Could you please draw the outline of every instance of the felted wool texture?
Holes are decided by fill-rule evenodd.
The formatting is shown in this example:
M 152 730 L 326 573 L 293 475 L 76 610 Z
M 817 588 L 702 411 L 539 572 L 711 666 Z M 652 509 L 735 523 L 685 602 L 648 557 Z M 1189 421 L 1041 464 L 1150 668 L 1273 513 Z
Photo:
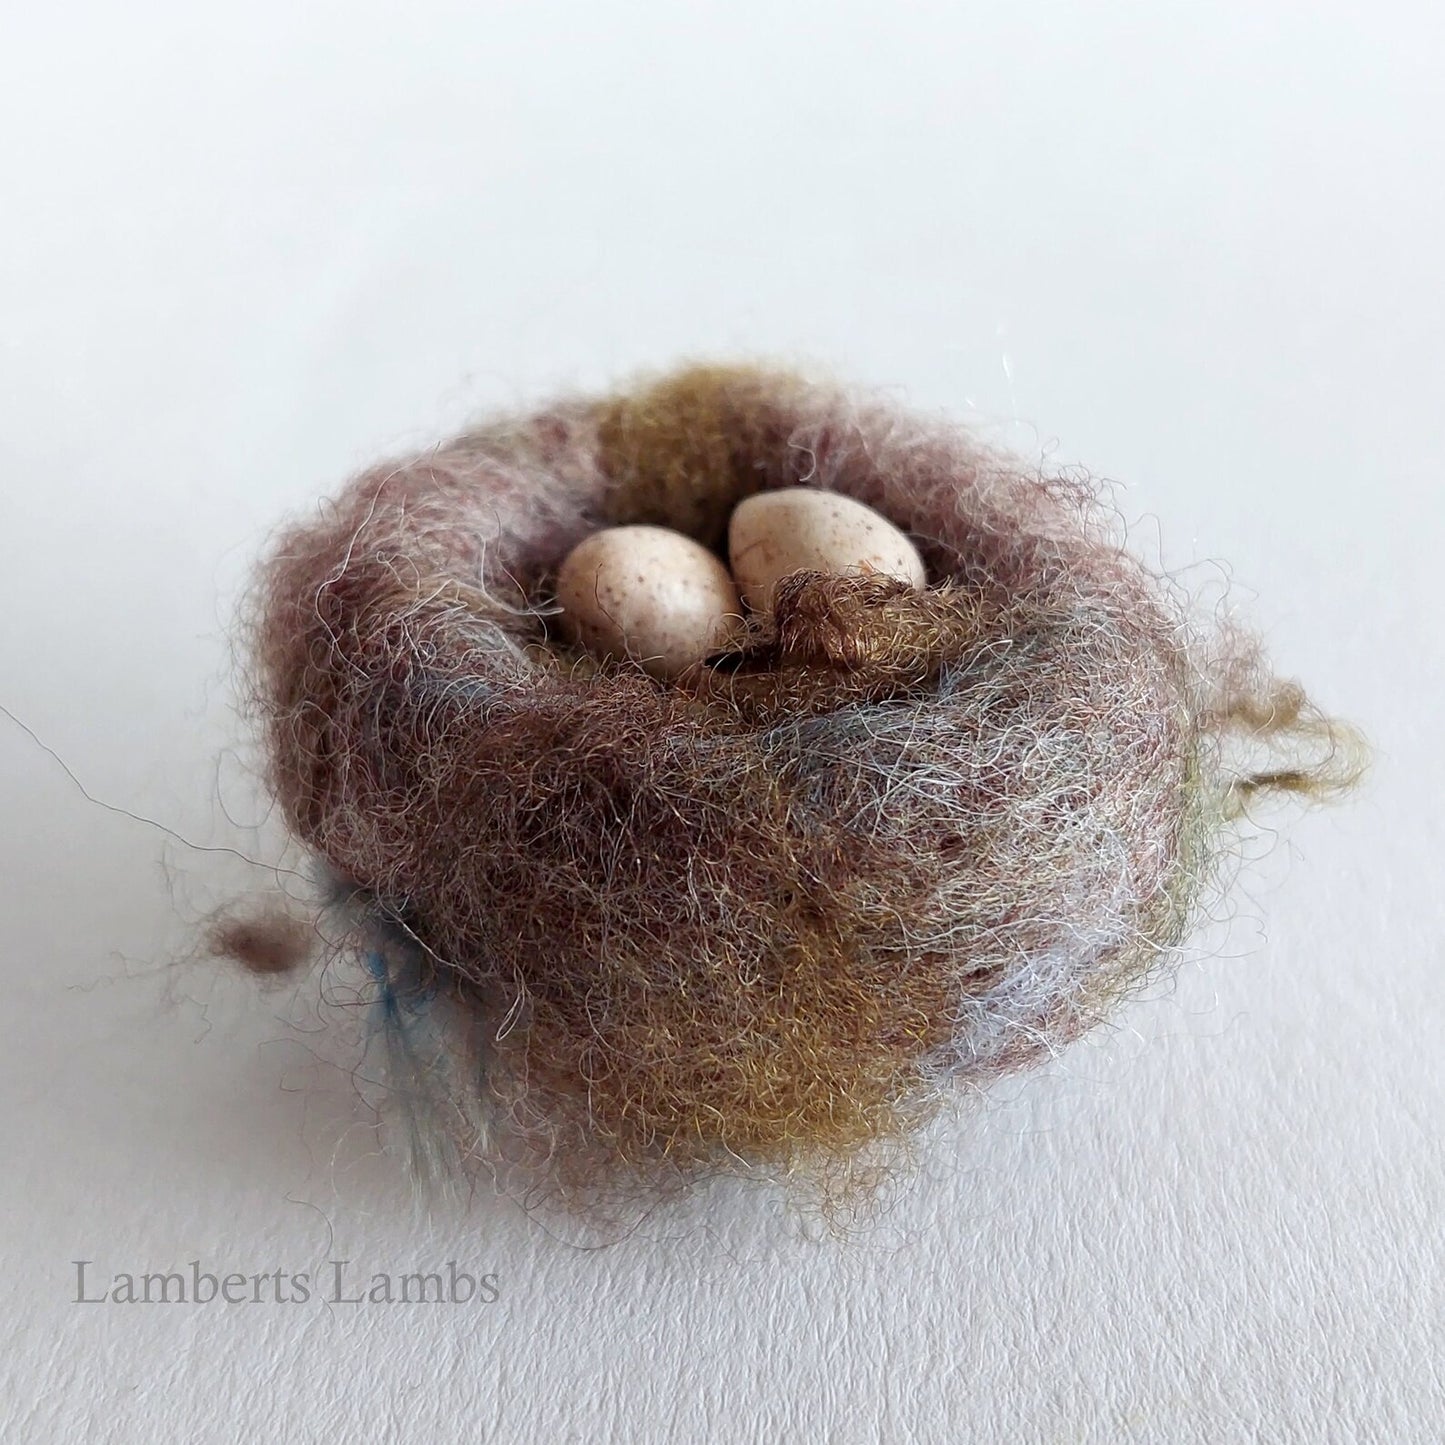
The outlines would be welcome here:
M 487 423 L 429 452 L 369 470 L 280 540 L 259 578 L 254 625 L 255 690 L 273 790 L 293 831 L 335 880 L 350 944 L 365 952 L 402 1045 L 404 1088 L 430 1095 L 434 1123 L 464 1160 L 519 1162 L 567 1189 L 610 1179 L 678 1178 L 732 1164 L 793 1174 L 846 1171 L 868 1145 L 900 1137 L 950 1097 L 1047 1056 L 1083 1033 L 1179 949 L 1252 794 L 1272 789 L 1321 794 L 1346 784 L 1355 768 L 1347 734 L 1269 670 L 1247 637 L 1198 627 L 1173 589 L 1123 549 L 1092 488 L 1079 478 L 1038 476 L 953 423 L 787 371 L 698 366 L 601 398 L 576 398 Z M 550 583 L 569 549 L 599 527 L 633 522 L 671 526 L 718 550 L 736 502 L 765 488 L 829 488 L 872 506 L 914 538 L 932 581 L 921 591 L 887 579 L 799 573 L 778 583 L 772 611 L 736 649 L 671 682 L 574 652 L 557 631 Z

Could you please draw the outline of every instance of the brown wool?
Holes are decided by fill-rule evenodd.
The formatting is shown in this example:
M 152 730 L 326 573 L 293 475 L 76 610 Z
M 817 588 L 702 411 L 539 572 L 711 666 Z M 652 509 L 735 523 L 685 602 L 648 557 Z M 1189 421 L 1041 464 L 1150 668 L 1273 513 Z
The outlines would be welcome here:
M 314 926 L 305 920 L 279 913 L 251 916 L 223 916 L 211 925 L 207 936 L 209 951 L 213 956 L 229 958 L 251 973 L 260 976 L 280 976 L 295 971 L 308 961 L 316 943 Z

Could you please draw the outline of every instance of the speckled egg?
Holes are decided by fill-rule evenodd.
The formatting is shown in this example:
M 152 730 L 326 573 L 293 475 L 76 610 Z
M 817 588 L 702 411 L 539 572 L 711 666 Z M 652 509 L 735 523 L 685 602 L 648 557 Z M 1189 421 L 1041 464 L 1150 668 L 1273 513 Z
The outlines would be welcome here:
M 558 572 L 557 593 L 564 632 L 598 658 L 631 658 L 658 678 L 673 679 L 728 643 L 741 623 L 742 606 L 732 578 L 717 556 L 681 533 L 655 526 L 633 525 L 606 529 L 588 536 L 569 553 Z
M 928 580 L 919 553 L 909 538 L 879 513 L 850 497 L 816 488 L 798 487 L 760 493 L 738 504 L 732 515 L 729 531 L 729 550 L 733 577 L 748 608 L 761 612 L 769 608 L 774 582 L 796 571 L 809 570 L 832 574 L 879 573 L 922 587 Z

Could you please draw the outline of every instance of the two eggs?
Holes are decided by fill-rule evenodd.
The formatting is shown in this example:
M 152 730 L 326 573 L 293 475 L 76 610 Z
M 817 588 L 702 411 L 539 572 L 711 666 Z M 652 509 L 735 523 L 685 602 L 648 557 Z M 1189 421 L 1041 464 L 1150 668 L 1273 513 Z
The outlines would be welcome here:
M 732 512 L 728 536 L 729 570 L 710 550 L 680 533 L 658 526 L 634 525 L 609 528 L 588 536 L 570 552 L 558 571 L 557 591 L 562 627 L 570 639 L 598 658 L 632 658 L 655 677 L 672 680 L 739 638 L 745 611 L 767 613 L 776 581 L 802 569 L 835 574 L 873 573 L 897 578 L 919 588 L 927 581 L 921 558 L 911 540 L 872 508 L 839 494 L 805 486 L 762 493 L 744 500 Z

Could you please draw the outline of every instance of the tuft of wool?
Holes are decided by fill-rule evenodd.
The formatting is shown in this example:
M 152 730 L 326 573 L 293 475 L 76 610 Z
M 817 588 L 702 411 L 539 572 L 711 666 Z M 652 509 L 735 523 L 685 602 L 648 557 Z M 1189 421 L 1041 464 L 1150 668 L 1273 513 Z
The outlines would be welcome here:
M 230 959 L 258 978 L 277 977 L 294 972 L 306 962 L 316 944 L 315 927 L 302 919 L 277 910 L 250 915 L 226 914 L 213 919 L 206 936 L 208 951 L 212 957 Z
M 1036 1062 L 1098 1022 L 1185 939 L 1250 797 L 1273 789 L 1322 796 L 1347 786 L 1358 768 L 1352 736 L 1271 672 L 1248 637 L 1198 628 L 1171 587 L 1123 549 L 1087 483 L 1032 474 L 953 424 L 783 371 L 698 366 L 602 399 L 578 398 L 486 424 L 434 450 L 363 473 L 317 516 L 285 533 L 260 575 L 254 622 L 255 693 L 273 790 L 294 833 L 324 864 L 407 1058 L 407 1030 L 425 1023 L 427 1044 L 404 1087 L 429 1094 L 429 1114 L 464 1159 L 519 1161 L 567 1190 L 609 1180 L 681 1178 L 728 1164 L 826 1174 L 927 1118 L 950 1094 Z M 934 583 L 921 591 L 887 579 L 799 573 L 778 583 L 772 612 L 732 651 L 670 683 L 574 653 L 553 625 L 552 576 L 570 549 L 596 528 L 632 522 L 671 526 L 718 550 L 735 503 L 763 488 L 829 488 L 871 505 L 914 538 Z

